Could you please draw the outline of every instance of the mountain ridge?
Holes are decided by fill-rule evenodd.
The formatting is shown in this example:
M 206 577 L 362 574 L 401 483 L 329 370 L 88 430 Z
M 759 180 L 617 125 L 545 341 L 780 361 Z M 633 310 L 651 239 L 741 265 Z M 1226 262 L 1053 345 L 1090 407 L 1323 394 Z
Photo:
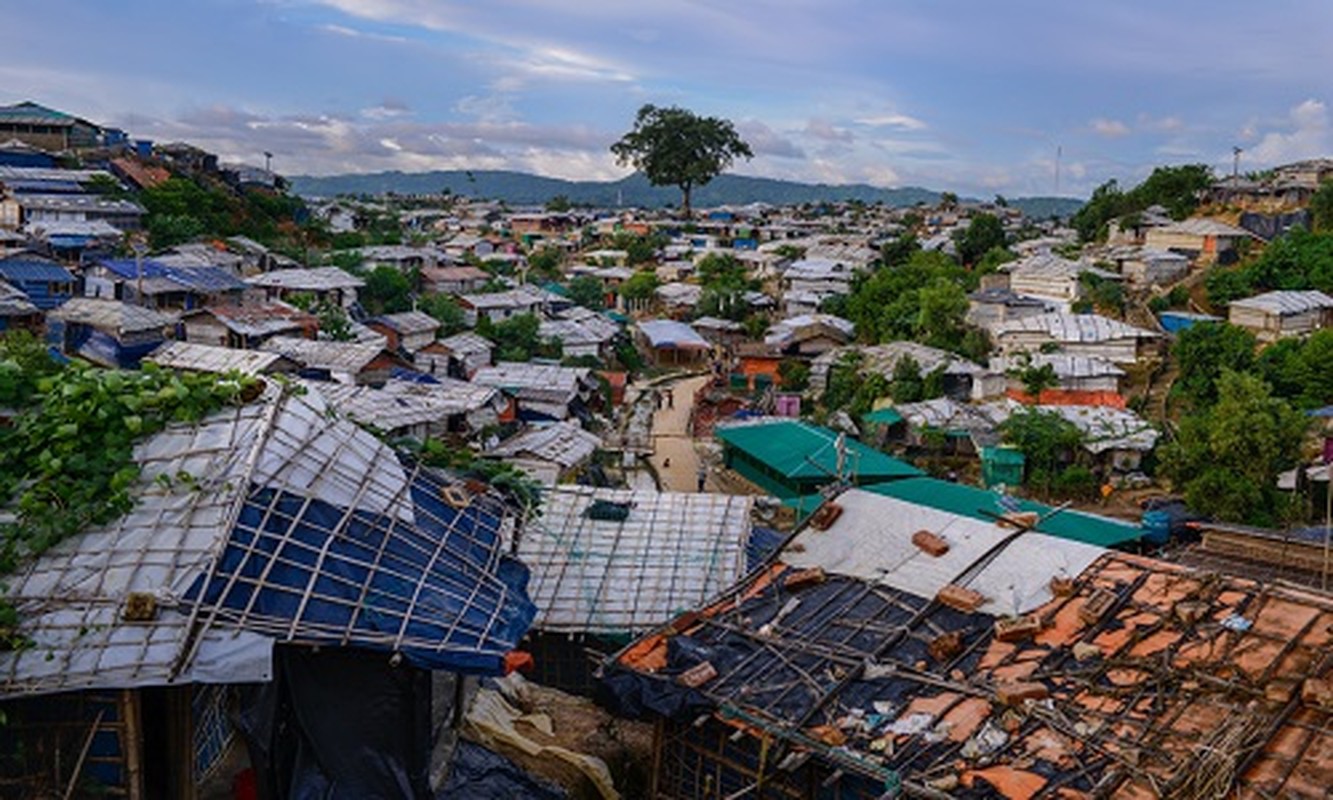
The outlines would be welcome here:
M 497 200 L 517 205 L 541 205 L 560 194 L 574 204 L 598 207 L 634 206 L 641 207 L 665 207 L 679 202 L 679 191 L 673 187 L 653 187 L 642 174 L 636 173 L 616 181 L 574 181 L 514 171 L 494 170 L 440 170 L 415 173 L 395 171 L 317 176 L 290 176 L 292 191 L 307 197 L 395 193 L 402 194 L 434 194 L 448 190 L 451 194 Z M 813 184 L 769 178 L 724 174 L 694 191 L 693 202 L 697 207 L 744 204 L 758 202 L 780 205 L 848 201 L 879 202 L 896 207 L 938 203 L 941 193 L 921 187 L 882 188 L 863 184 Z M 1084 204 L 1080 199 L 1059 197 L 1010 198 L 1009 203 L 1031 217 L 1068 216 Z

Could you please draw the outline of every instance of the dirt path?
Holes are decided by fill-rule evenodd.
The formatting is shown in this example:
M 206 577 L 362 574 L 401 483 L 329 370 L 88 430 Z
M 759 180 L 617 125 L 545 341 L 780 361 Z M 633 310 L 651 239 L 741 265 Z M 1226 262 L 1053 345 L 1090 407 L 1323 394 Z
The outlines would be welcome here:
M 659 386 L 658 390 L 663 394 L 663 405 L 654 413 L 652 433 L 654 451 L 650 459 L 659 476 L 662 490 L 666 491 L 697 492 L 697 475 L 701 460 L 688 430 L 695 393 L 711 379 L 709 375 L 691 377 Z M 718 491 L 719 487 L 710 469 L 705 485 L 706 491 Z M 668 407 L 665 396 L 669 390 L 673 396 L 673 403 Z

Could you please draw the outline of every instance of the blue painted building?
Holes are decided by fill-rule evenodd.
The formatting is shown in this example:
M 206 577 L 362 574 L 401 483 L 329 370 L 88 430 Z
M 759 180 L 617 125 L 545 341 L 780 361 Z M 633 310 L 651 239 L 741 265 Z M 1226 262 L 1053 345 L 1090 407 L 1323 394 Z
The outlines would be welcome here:
M 34 305 L 43 311 L 58 307 L 74 295 L 76 286 L 76 278 L 71 272 L 55 262 L 28 255 L 0 260 L 0 279 L 17 289 Z
M 1202 322 L 1223 322 L 1222 318 L 1212 315 L 1180 311 L 1166 311 L 1159 314 L 1159 321 L 1166 332 L 1174 335 L 1195 325 Z
M 144 296 L 153 308 L 168 310 L 192 310 L 217 301 L 239 300 L 247 285 L 230 272 L 220 267 L 186 267 L 164 264 L 152 259 L 144 259 L 141 264 L 133 259 L 104 259 L 96 259 L 87 271 L 85 293 L 91 296 L 111 298 L 134 302 L 138 297 L 140 285 Z

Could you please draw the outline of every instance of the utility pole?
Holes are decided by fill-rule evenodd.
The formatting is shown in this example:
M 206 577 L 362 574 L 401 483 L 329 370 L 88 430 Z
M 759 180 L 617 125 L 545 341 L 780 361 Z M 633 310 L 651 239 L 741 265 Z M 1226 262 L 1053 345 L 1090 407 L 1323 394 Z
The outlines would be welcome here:
M 147 250 L 147 246 L 141 238 L 136 236 L 131 243 L 131 248 L 135 254 L 136 262 L 136 301 L 138 305 L 144 306 L 143 281 L 143 258 L 144 254 Z
M 1244 149 L 1238 146 L 1233 146 L 1233 186 L 1238 182 L 1238 172 L 1240 157 Z
M 271 165 L 272 153 L 268 151 L 264 151 L 265 163 L 265 171 L 271 174 Z

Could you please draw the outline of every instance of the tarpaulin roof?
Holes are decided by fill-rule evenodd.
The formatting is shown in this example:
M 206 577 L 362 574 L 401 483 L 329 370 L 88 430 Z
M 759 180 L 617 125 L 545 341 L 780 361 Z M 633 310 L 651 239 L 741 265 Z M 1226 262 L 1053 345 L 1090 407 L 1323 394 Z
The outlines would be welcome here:
M 418 667 L 497 674 L 536 613 L 525 592 L 527 569 L 503 554 L 500 530 L 508 520 L 503 505 L 492 496 L 454 487 L 454 506 L 443 498 L 451 479 L 408 461 L 353 423 L 333 416 L 315 390 L 299 396 L 270 386 L 262 401 L 218 412 L 198 424 L 173 427 L 144 441 L 134 451 L 143 475 L 134 489 L 136 507 L 122 518 L 65 540 L 12 575 L 5 593 L 19 611 L 18 633 L 34 646 L 0 653 L 0 695 L 164 684 L 174 680 L 227 683 L 268 680 L 274 640 L 399 652 Z M 130 599 L 152 597 L 155 609 L 144 622 L 124 619 Z
M 184 289 L 205 293 L 238 292 L 245 290 L 245 283 L 223 268 L 208 266 L 187 267 L 167 265 L 151 259 L 143 259 L 142 264 L 142 276 L 147 279 L 166 279 L 179 285 Z M 126 280 L 136 280 L 140 274 L 140 263 L 133 259 L 102 259 L 95 262 L 120 278 Z
M 14 258 L 0 260 L 0 278 L 12 283 L 37 282 L 70 283 L 74 281 L 74 276 L 62 266 L 54 262 L 35 258 Z
M 736 448 L 788 478 L 830 478 L 837 475 L 837 432 L 796 420 L 782 419 L 758 421 L 717 427 L 715 435 L 727 445 Z M 845 441 L 845 469 L 863 479 L 871 477 L 895 478 L 922 475 L 918 469 L 848 437 Z

